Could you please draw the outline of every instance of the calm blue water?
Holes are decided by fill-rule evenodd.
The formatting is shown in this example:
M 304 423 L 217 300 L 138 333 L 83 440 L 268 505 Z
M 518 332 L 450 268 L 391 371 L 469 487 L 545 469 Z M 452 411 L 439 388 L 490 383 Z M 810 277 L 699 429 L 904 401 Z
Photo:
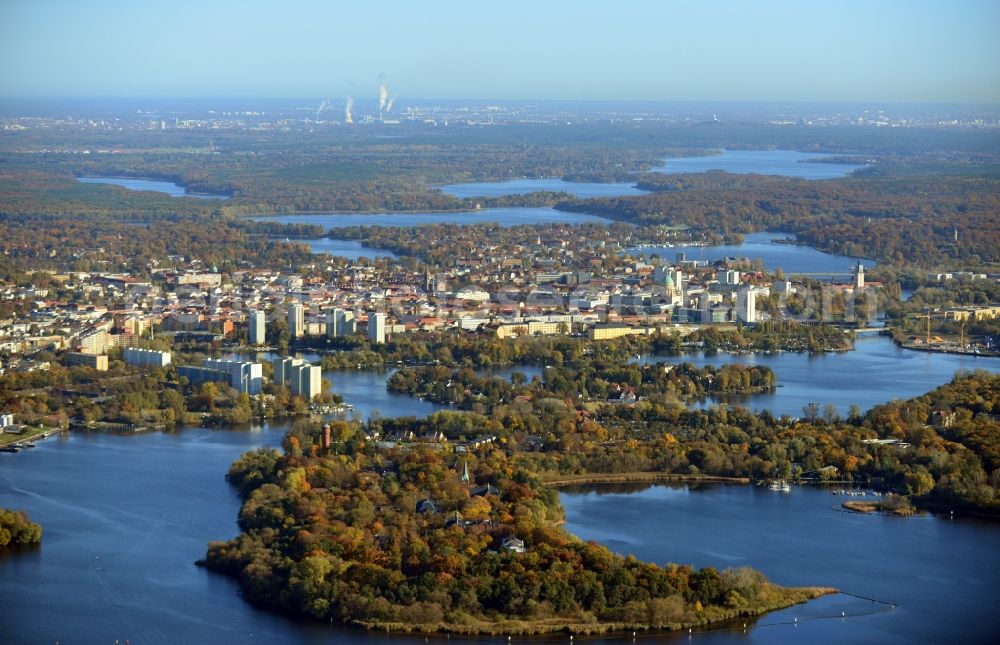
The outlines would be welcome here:
M 297 239 L 296 242 L 308 243 L 314 253 L 325 253 L 354 260 L 363 257 L 370 258 L 381 257 L 398 258 L 391 250 L 363 246 L 360 241 L 352 240 L 339 240 L 327 238 L 319 238 L 317 239 Z
M 153 433 L 135 436 L 70 434 L 40 442 L 36 448 L 0 460 L 0 505 L 27 510 L 44 528 L 41 548 L 0 556 L 0 587 L 5 591 L 0 610 L 0 643 L 111 643 L 115 642 L 150 643 L 319 642 L 323 635 L 312 627 L 254 610 L 239 597 L 235 582 L 193 566 L 211 540 L 232 538 L 237 532 L 235 520 L 241 502 L 223 478 L 230 464 L 243 452 L 263 445 L 279 445 L 284 429 L 241 431 L 187 430 L 177 434 Z
M 732 363 L 769 366 L 774 372 L 779 386 L 772 393 L 725 397 L 725 401 L 759 411 L 767 409 L 776 415 L 802 416 L 807 403 L 833 404 L 845 415 L 852 404 L 858 404 L 863 411 L 892 399 L 918 396 L 952 380 L 957 371 L 979 369 L 1000 372 L 1000 358 L 918 352 L 898 348 L 887 336 L 861 335 L 856 342 L 855 350 L 851 352 L 815 354 L 788 352 L 769 354 L 741 354 L 692 352 L 674 356 L 643 356 L 638 361 L 646 363 L 666 362 L 673 363 L 689 362 L 700 366 Z M 447 406 L 388 392 L 385 385 L 393 369 L 382 372 L 348 371 L 325 371 L 323 377 L 331 382 L 333 391 L 339 393 L 364 418 L 377 411 L 383 416 L 425 416 Z M 538 366 L 527 365 L 480 370 L 479 374 L 492 374 L 508 379 L 513 372 L 523 372 L 528 380 L 542 372 Z M 319 354 L 304 353 L 296 355 L 318 364 Z M 255 360 L 271 360 L 273 353 L 254 354 Z M 698 405 L 707 406 L 714 404 L 715 400 L 709 399 Z
M 728 257 L 748 257 L 751 261 L 760 259 L 769 270 L 780 267 L 789 275 L 797 272 L 812 273 L 832 272 L 846 274 L 858 262 L 856 258 L 825 253 L 808 246 L 776 243 L 772 240 L 793 237 L 783 233 L 764 232 L 746 235 L 743 245 L 652 247 L 633 248 L 628 250 L 634 257 L 655 255 L 673 261 L 678 253 L 684 252 L 688 260 L 704 260 L 710 262 Z M 319 215 L 315 216 L 286 216 L 274 219 L 283 223 L 317 223 L 332 229 L 356 224 L 415 225 L 444 221 L 452 222 L 453 218 L 466 216 L 440 216 L 440 220 L 417 222 L 405 218 L 414 217 L 409 215 L 399 215 L 401 222 L 396 221 L 394 216 L 370 216 L 375 217 L 392 217 L 393 221 L 354 220 L 346 221 L 334 218 L 343 217 L 365 217 L 357 215 L 347 216 Z M 310 244 L 314 253 L 327 253 L 352 259 L 381 256 L 397 257 L 388 250 L 363 247 L 358 241 L 317 238 L 297 241 Z M 566 221 L 579 224 L 576 214 L 561 213 L 570 216 Z M 869 260 L 862 260 L 862 264 L 869 268 L 875 267 L 876 262 Z M 506 224 L 524 223 L 507 220 Z M 607 221 L 594 218 L 584 221 Z
M 807 246 L 776 243 L 772 240 L 794 239 L 794 235 L 777 232 L 762 232 L 747 234 L 742 245 L 698 246 L 679 245 L 672 247 L 647 247 L 628 249 L 635 256 L 642 254 L 649 256 L 655 255 L 673 262 L 679 253 L 684 253 L 687 260 L 692 260 L 713 262 L 728 257 L 748 257 L 751 261 L 759 259 L 763 261 L 764 267 L 772 271 L 780 266 L 786 274 L 801 273 L 821 273 L 825 272 L 848 273 L 857 264 L 858 258 L 829 254 Z M 862 259 L 862 264 L 867 268 L 873 268 L 876 264 L 873 260 Z
M 280 443 L 283 424 L 246 431 L 190 429 L 178 433 L 126 436 L 70 434 L 40 442 L 38 447 L 15 455 L 0 454 L 0 505 L 25 509 L 45 527 L 44 544 L 38 549 L 0 556 L 0 586 L 6 593 L 0 608 L 0 642 L 21 643 L 83 642 L 202 643 L 233 642 L 316 643 L 333 638 L 350 644 L 380 641 L 418 642 L 286 619 L 244 604 L 233 582 L 193 566 L 209 540 L 234 537 L 239 500 L 222 478 L 230 463 L 247 449 Z M 707 492 L 641 493 L 630 498 L 564 495 L 570 531 L 644 558 L 726 566 L 754 565 L 782 584 L 836 585 L 851 592 L 889 596 L 904 605 L 894 614 L 879 613 L 863 618 L 805 621 L 812 617 L 872 611 L 869 604 L 837 596 L 766 616 L 748 637 L 757 642 L 883 642 L 942 641 L 947 633 L 972 643 L 995 619 L 982 605 L 993 600 L 997 573 L 997 525 L 843 515 L 830 510 L 832 495 L 797 489 L 788 497 L 748 488 L 716 487 Z M 690 357 L 699 364 L 732 361 L 769 363 L 786 387 L 754 399 L 794 414 L 818 393 L 839 404 L 876 402 L 923 391 L 950 379 L 955 368 L 998 367 L 999 360 L 897 351 L 885 337 L 861 340 L 855 353 L 814 357 L 803 355 Z M 365 416 L 378 409 L 384 415 L 422 415 L 445 407 L 386 392 L 388 373 L 328 372 L 324 376 Z M 746 639 L 741 630 L 697 635 L 698 641 L 720 643 Z M 515 370 L 537 375 L 537 366 L 492 370 L 505 377 Z M 797 628 L 788 623 L 794 616 L 803 621 Z
M 993 643 L 1000 623 L 995 604 L 1000 583 L 1000 525 L 980 521 L 872 516 L 834 511 L 844 499 L 820 488 L 796 487 L 788 495 L 748 486 L 723 485 L 691 486 L 654 486 L 638 492 L 617 492 L 613 486 L 582 492 L 563 492 L 560 496 L 567 511 L 567 529 L 582 538 L 597 540 L 615 551 L 658 563 L 675 562 L 719 568 L 753 566 L 781 585 L 832 586 L 846 592 L 896 602 L 895 610 L 839 594 L 764 616 L 748 634 L 725 632 L 694 635 L 694 643 Z M 841 620 L 840 613 L 863 616 Z
M 172 434 L 155 433 L 133 436 L 70 434 L 40 442 L 38 447 L 16 455 L 0 454 L 0 505 L 24 509 L 45 526 L 41 548 L 0 555 L 0 586 L 5 592 L 0 608 L 0 643 L 102 642 L 163 643 L 318 643 L 333 640 L 354 645 L 391 642 L 413 644 L 422 639 L 396 638 L 287 618 L 253 608 L 241 599 L 234 581 L 193 566 L 210 540 L 235 537 L 239 500 L 223 477 L 231 462 L 248 449 L 280 443 L 283 425 L 246 431 L 191 429 Z M 1000 569 L 1000 530 L 997 525 L 961 520 L 883 518 L 837 513 L 831 507 L 842 499 L 824 492 L 796 487 L 789 496 L 747 487 L 714 486 L 699 490 L 659 487 L 632 494 L 562 494 L 570 531 L 585 539 L 597 539 L 615 550 L 658 562 L 672 561 L 722 567 L 752 565 L 778 583 L 835 586 L 850 592 L 894 600 L 901 605 L 894 612 L 840 595 L 764 616 L 745 636 L 740 629 L 695 635 L 696 642 L 831 643 L 987 642 L 998 624 L 993 607 Z M 840 620 L 840 611 L 870 616 Z M 679 638 L 640 637 L 639 641 L 675 641 Z
M 490 182 L 475 182 L 444 185 L 435 187 L 445 193 L 461 199 L 480 197 L 494 197 L 543 191 L 566 192 L 578 198 L 608 197 L 649 194 L 648 191 L 640 190 L 631 183 L 570 182 L 557 178 L 529 179 L 524 178 L 504 181 Z
M 662 166 L 655 168 L 653 172 L 672 173 L 699 173 L 714 170 L 723 170 L 730 173 L 745 174 L 751 173 L 795 177 L 813 180 L 843 177 L 865 166 L 854 164 L 815 163 L 808 160 L 834 157 L 838 155 L 825 153 L 803 152 L 788 150 L 755 150 L 751 151 L 731 150 L 722 150 L 719 155 L 696 157 L 665 158 Z
M 591 215 L 563 212 L 548 208 L 496 208 L 477 211 L 452 213 L 411 212 L 361 213 L 340 213 L 305 215 L 280 215 L 251 218 L 258 221 L 273 221 L 281 223 L 306 224 L 317 224 L 325 227 L 329 230 L 354 226 L 417 226 L 442 223 L 465 225 L 488 223 L 496 223 L 502 226 L 512 226 L 524 224 L 538 224 L 561 223 L 577 224 L 586 223 L 610 223 L 607 219 Z
M 815 163 L 808 161 L 836 156 L 826 153 L 806 153 L 789 150 L 740 151 L 723 150 L 718 155 L 691 157 L 665 158 L 660 166 L 653 168 L 652 172 L 669 173 L 698 173 L 715 170 L 741 174 L 751 173 L 797 177 L 808 179 L 827 179 L 845 176 L 865 166 L 852 164 Z M 493 197 L 544 191 L 567 192 L 578 198 L 612 197 L 648 194 L 631 183 L 568 182 L 558 178 L 531 179 L 524 178 L 495 182 L 473 182 L 444 185 L 435 187 L 443 192 L 458 198 Z
M 590 215 L 562 212 L 549 208 L 526 208 L 511 207 L 459 213 L 399 212 L 375 213 L 339 213 L 308 215 L 281 215 L 252 218 L 283 223 L 306 223 L 324 225 L 328 230 L 358 225 L 413 226 L 441 223 L 464 224 L 497 223 L 504 226 L 555 223 L 608 223 L 607 219 Z M 781 150 L 773 151 L 725 151 L 716 156 L 666 159 L 654 172 L 703 172 L 717 168 L 736 173 L 751 172 L 818 179 L 832 178 L 846 175 L 863 166 L 847 164 L 812 163 L 805 161 L 834 155 Z M 690 259 L 718 259 L 728 256 L 764 257 L 767 267 L 779 266 L 788 271 L 844 271 L 851 266 L 839 257 L 788 245 L 770 244 L 771 233 L 748 235 L 743 246 L 655 248 L 639 250 L 669 258 L 679 251 L 687 251 Z M 645 194 L 631 183 L 588 183 L 566 182 L 557 178 L 453 184 L 437 187 L 443 191 L 460 198 L 519 194 L 543 190 L 564 191 L 582 198 Z M 362 247 L 355 242 L 312 240 L 313 250 L 354 259 L 386 253 Z
M 414 416 L 423 417 L 441 410 L 450 409 L 450 406 L 432 402 L 389 391 L 385 385 L 396 368 L 391 368 L 381 372 L 346 370 L 328 370 L 323 372 L 323 378 L 331 383 L 331 390 L 342 396 L 346 402 L 352 405 L 356 413 L 363 418 L 368 418 L 375 412 L 384 417 Z M 533 365 L 503 367 L 478 370 L 477 374 L 497 376 L 509 380 L 514 372 L 519 372 L 525 375 L 529 382 L 535 375 L 541 375 L 541 368 Z M 258 352 L 239 356 L 261 362 L 271 360 L 279 355 L 271 352 Z M 299 352 L 294 355 L 318 365 L 322 357 L 319 353 Z M 237 354 L 227 354 L 225 358 L 235 358 Z
M 690 362 L 699 365 L 722 365 L 730 363 L 768 366 L 774 371 L 778 386 L 773 393 L 725 397 L 726 401 L 758 411 L 769 410 L 776 415 L 803 416 L 803 408 L 807 403 L 834 404 L 845 415 L 852 404 L 858 404 L 863 411 L 893 399 L 903 399 L 921 395 L 951 380 L 956 371 L 982 369 L 1000 373 L 1000 358 L 922 352 L 900 349 L 887 336 L 861 335 L 856 340 L 855 350 L 850 352 L 815 354 L 788 352 L 769 354 L 690 353 L 677 356 L 648 356 L 640 358 L 641 362 L 654 363 L 664 361 L 673 363 Z M 711 400 L 702 405 L 712 405 Z
M 147 179 L 104 177 L 81 177 L 76 180 L 82 183 L 101 184 L 108 184 L 120 186 L 129 190 L 140 191 L 148 191 L 165 193 L 173 197 L 192 197 L 204 199 L 224 200 L 230 198 L 226 195 L 220 195 L 188 192 L 184 187 L 172 182 Z

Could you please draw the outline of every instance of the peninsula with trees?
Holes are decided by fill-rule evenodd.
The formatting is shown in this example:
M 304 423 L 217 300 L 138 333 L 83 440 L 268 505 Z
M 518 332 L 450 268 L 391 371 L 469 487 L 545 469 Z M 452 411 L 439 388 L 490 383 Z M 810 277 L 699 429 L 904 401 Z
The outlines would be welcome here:
M 563 633 L 590 634 L 642 629 L 676 629 L 759 615 L 834 591 L 821 588 L 786 588 L 771 583 L 759 572 L 746 568 L 720 570 L 668 564 L 660 566 L 615 554 L 600 544 L 578 540 L 560 526 L 564 515 L 555 490 L 545 486 L 537 474 L 497 444 L 458 454 L 428 445 L 382 447 L 357 426 L 337 422 L 322 428 L 301 425 L 286 437 L 284 455 L 268 448 L 249 453 L 234 464 L 227 477 L 245 499 L 239 519 L 242 534 L 233 541 L 210 544 L 204 565 L 238 578 L 248 601 L 274 609 L 379 630 L 501 635 Z

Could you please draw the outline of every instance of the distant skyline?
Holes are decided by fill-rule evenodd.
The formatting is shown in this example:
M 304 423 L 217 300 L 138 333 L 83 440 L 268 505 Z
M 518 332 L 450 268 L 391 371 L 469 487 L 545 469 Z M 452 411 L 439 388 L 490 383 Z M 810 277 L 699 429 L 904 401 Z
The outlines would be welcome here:
M 153 3 L 109 0 L 1 0 L 0 5 L 0 96 L 173 96 L 318 97 L 340 102 L 345 96 L 374 97 L 380 73 L 386 74 L 390 95 L 426 98 L 686 101 L 1000 102 L 1000 2 L 993 0 L 790 1 L 536 2 L 473 3 L 448 0 L 425 3 L 382 0 L 378 3 L 256 0 Z

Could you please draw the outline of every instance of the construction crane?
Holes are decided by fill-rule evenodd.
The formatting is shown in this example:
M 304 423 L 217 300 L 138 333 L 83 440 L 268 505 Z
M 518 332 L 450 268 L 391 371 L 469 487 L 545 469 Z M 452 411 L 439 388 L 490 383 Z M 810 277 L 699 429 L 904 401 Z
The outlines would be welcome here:
M 914 314 L 911 316 L 915 319 L 926 319 L 926 334 L 925 341 L 927 345 L 930 345 L 931 317 L 929 310 L 926 314 Z

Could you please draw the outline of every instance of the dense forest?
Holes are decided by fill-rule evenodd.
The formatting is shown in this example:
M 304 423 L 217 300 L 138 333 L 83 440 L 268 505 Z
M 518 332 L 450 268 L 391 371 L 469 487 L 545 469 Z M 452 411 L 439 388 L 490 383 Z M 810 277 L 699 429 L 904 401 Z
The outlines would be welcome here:
M 951 176 L 889 177 L 876 176 L 816 181 L 793 178 L 711 172 L 685 175 L 646 174 L 638 185 L 657 192 L 650 195 L 573 200 L 559 204 L 558 209 L 595 214 L 633 223 L 681 225 L 722 233 L 726 236 L 761 230 L 794 232 L 799 241 L 832 253 L 875 258 L 896 265 L 936 266 L 949 263 L 967 267 L 1000 263 L 1000 173 L 984 177 Z
M 655 337 L 652 349 L 657 352 L 679 352 L 685 347 L 698 347 L 707 351 L 721 350 L 726 351 L 756 350 L 767 351 L 781 350 L 818 352 L 829 351 L 846 351 L 853 348 L 853 335 L 840 328 L 826 324 L 803 324 L 785 321 L 771 321 L 752 326 L 744 326 L 723 330 L 716 326 L 701 326 L 682 339 L 667 335 Z M 767 301 L 761 301 L 757 308 L 762 309 Z
M 637 401 L 652 395 L 669 394 L 689 403 L 711 395 L 732 393 L 745 394 L 772 390 L 776 382 L 770 368 L 729 364 L 717 368 L 713 366 L 697 367 L 690 363 L 673 364 L 620 364 L 601 361 L 581 361 L 570 367 L 550 367 L 544 371 L 546 391 L 563 398 L 576 398 L 579 403 Z M 486 406 L 512 400 L 519 378 L 515 377 L 513 382 L 494 376 L 480 376 L 468 368 L 453 371 L 441 365 L 396 370 L 388 380 L 387 387 L 392 391 L 416 396 L 440 403 L 450 403 L 462 409 L 486 410 Z
M 902 194 L 901 180 L 946 181 L 951 177 L 996 179 L 999 156 L 996 136 L 981 132 L 905 129 L 777 127 L 713 123 L 670 125 L 636 122 L 629 126 L 597 122 L 566 127 L 540 124 L 484 128 L 429 129 L 408 125 L 388 140 L 381 131 L 362 128 L 336 128 L 305 132 L 284 132 L 280 138 L 266 132 L 217 130 L 211 134 L 186 130 L 106 132 L 27 130 L 0 133 L 0 213 L 10 215 L 73 215 L 147 221 L 160 218 L 317 211 L 399 210 L 403 211 L 458 210 L 481 205 L 552 205 L 555 196 L 460 200 L 433 189 L 436 185 L 455 182 L 550 177 L 578 180 L 641 181 L 648 189 L 663 189 L 655 174 L 644 174 L 666 157 L 711 154 L 717 149 L 788 149 L 835 152 L 878 163 L 864 173 L 869 185 L 887 185 L 889 193 Z M 227 201 L 201 200 L 75 182 L 79 176 L 149 177 L 176 182 L 192 191 L 229 195 Z M 838 199 L 866 213 L 888 210 L 905 215 L 907 203 L 848 187 L 841 194 L 816 197 L 826 212 L 839 214 Z M 754 187 L 769 201 L 788 197 L 778 184 Z M 923 201 L 937 201 L 936 189 L 927 191 Z M 953 205 L 946 200 L 941 207 L 950 211 Z
M 360 337 L 351 338 L 319 339 L 310 346 L 316 349 L 336 350 L 322 357 L 323 369 L 341 369 L 354 367 L 359 362 L 365 369 L 382 368 L 399 363 L 413 364 L 435 363 L 450 367 L 484 368 L 515 365 L 561 365 L 583 360 L 599 360 L 623 362 L 635 354 L 647 351 L 652 345 L 649 337 L 632 336 L 605 343 L 591 343 L 579 338 L 567 337 L 528 337 L 501 339 L 493 335 L 474 333 L 457 333 L 414 332 L 394 336 L 384 344 L 373 344 Z
M 739 407 L 715 406 L 695 410 L 684 404 L 699 393 L 676 387 L 646 390 L 646 398 L 625 404 L 581 398 L 561 386 L 587 377 L 568 367 L 545 371 L 542 380 L 512 382 L 509 394 L 499 384 L 487 383 L 461 398 L 473 412 L 441 412 L 425 419 L 378 420 L 378 430 L 391 434 L 410 431 L 421 437 L 440 433 L 452 440 L 466 440 L 484 432 L 497 435 L 505 445 L 518 448 L 536 473 L 554 477 L 570 474 L 650 472 L 745 477 L 763 481 L 774 477 L 854 480 L 912 497 L 919 506 L 1000 517 L 1000 470 L 996 459 L 1000 435 L 996 412 L 1000 399 L 1000 376 L 981 372 L 956 376 L 953 382 L 915 399 L 887 403 L 864 413 L 855 407 L 845 419 L 836 408 L 813 403 L 804 407 L 802 418 L 776 417 L 765 411 L 757 415 Z M 406 372 L 396 386 L 433 392 L 435 385 L 420 385 Z M 616 392 L 613 381 L 596 376 L 592 386 L 597 391 Z M 442 370 L 439 376 L 446 383 L 462 376 Z M 424 376 L 439 375 L 426 370 Z
M 231 467 L 228 478 L 246 500 L 239 514 L 240 536 L 230 542 L 210 543 L 204 565 L 237 577 L 249 601 L 276 609 L 378 629 L 500 634 L 562 632 L 591 633 L 628 629 L 670 628 L 715 622 L 740 615 L 753 615 L 806 600 L 826 590 L 780 588 L 752 569 L 697 569 L 675 565 L 659 566 L 620 556 L 597 544 L 580 542 L 558 526 L 564 514 L 554 491 L 498 448 L 486 448 L 463 459 L 430 448 L 377 450 L 356 425 L 333 423 L 330 449 L 321 445 L 319 427 L 299 427 L 286 437 L 284 456 L 268 448 L 247 454 Z
M 160 221 L 144 225 L 134 225 L 122 222 L 103 222 L 71 218 L 41 219 L 0 216 L 0 279 L 21 282 L 28 274 L 40 271 L 126 272 L 138 277 L 148 277 L 153 268 L 169 268 L 168 256 L 173 255 L 198 260 L 207 268 L 214 266 L 221 271 L 255 268 L 277 268 L 312 264 L 315 258 L 307 244 L 269 239 L 261 235 L 251 235 L 247 231 L 265 231 L 276 236 L 288 236 L 308 232 L 310 228 L 293 225 L 288 228 L 273 224 L 260 228 L 226 220 Z
M 557 526 L 564 516 L 554 491 L 543 482 L 571 475 L 674 473 L 690 476 L 796 477 L 831 473 L 903 493 L 922 507 L 999 516 L 1000 432 L 996 414 L 1000 400 L 1000 375 L 969 373 L 919 398 L 889 403 L 842 421 L 834 410 L 811 409 L 801 421 L 726 409 L 690 410 L 667 395 L 631 405 L 589 405 L 558 394 L 562 374 L 530 383 L 515 379 L 508 393 L 497 383 L 477 384 L 471 375 L 427 368 L 429 378 L 466 379 L 486 403 L 482 412 L 443 411 L 422 419 L 406 418 L 334 421 L 327 432 L 315 421 L 298 421 L 283 441 L 284 455 L 268 448 L 246 454 L 231 467 L 228 478 L 245 499 L 239 517 L 241 534 L 232 541 L 211 543 L 203 564 L 238 578 L 248 600 L 274 609 L 381 629 L 503 634 L 672 628 L 755 614 L 803 600 L 823 590 L 777 588 L 755 571 L 651 565 L 618 556 L 596 543 L 581 543 Z

